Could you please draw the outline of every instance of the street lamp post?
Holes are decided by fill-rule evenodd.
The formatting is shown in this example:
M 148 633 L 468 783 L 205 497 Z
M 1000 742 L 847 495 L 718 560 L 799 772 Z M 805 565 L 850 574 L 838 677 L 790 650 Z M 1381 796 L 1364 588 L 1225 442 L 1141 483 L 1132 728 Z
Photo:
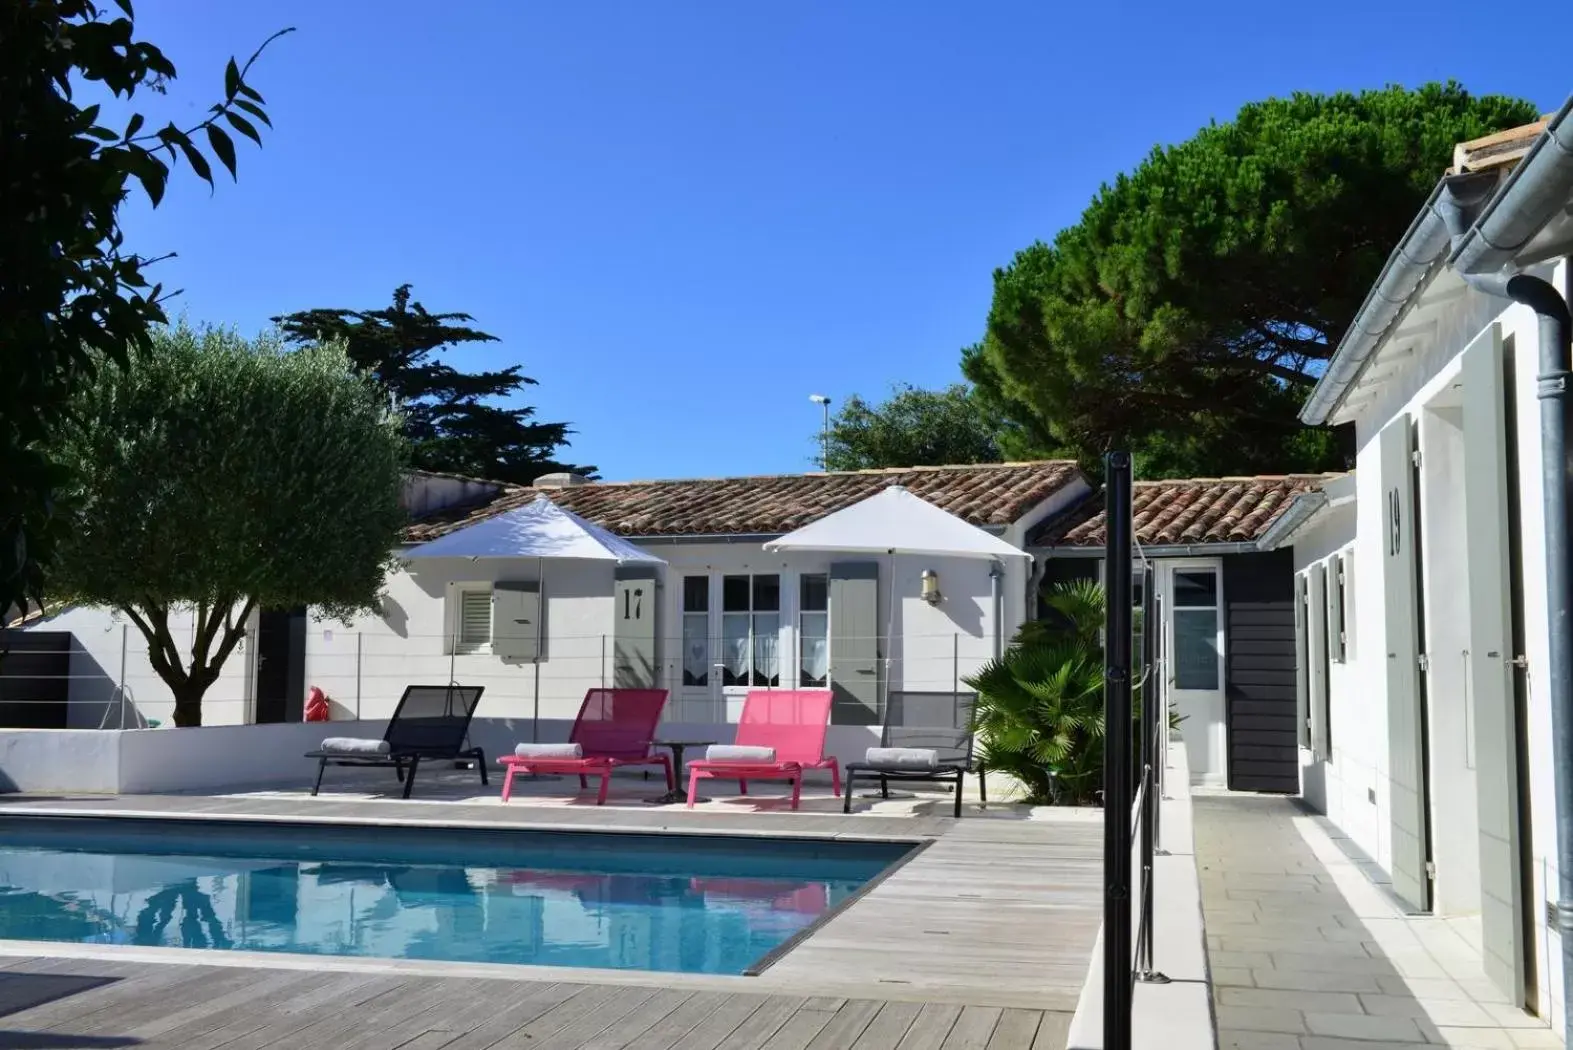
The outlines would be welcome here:
M 821 438 L 821 471 L 828 471 L 828 448 L 829 408 L 832 400 L 827 396 L 820 394 L 811 394 L 810 398 L 811 402 L 818 404 L 822 407 L 823 416 Z

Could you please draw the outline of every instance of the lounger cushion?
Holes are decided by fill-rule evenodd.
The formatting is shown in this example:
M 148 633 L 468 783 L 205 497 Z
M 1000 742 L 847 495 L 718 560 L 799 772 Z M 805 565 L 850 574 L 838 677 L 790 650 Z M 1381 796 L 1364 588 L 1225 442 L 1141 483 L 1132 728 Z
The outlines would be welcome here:
M 874 747 L 867 750 L 864 762 L 871 766 L 901 770 L 930 771 L 939 767 L 938 751 L 932 749 L 897 747 Z
M 710 762 L 729 763 L 775 763 L 775 748 L 755 746 L 723 745 L 710 745 L 706 752 L 706 760 Z
M 322 740 L 321 751 L 349 754 L 384 755 L 390 752 L 390 744 L 385 739 L 363 738 L 332 737 Z
M 516 757 L 540 759 L 579 759 L 583 757 L 582 745 L 576 742 L 568 743 L 521 743 L 516 745 L 515 752 Z

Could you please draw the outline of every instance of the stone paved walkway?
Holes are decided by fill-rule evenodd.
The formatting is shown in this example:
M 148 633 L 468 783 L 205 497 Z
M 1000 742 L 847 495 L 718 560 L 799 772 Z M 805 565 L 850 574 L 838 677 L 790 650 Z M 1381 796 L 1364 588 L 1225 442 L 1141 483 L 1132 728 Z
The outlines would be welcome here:
M 1373 1050 L 1377 1046 L 1480 1048 L 1486 1050 L 1556 1048 L 1562 1042 L 1542 1021 L 1508 1004 L 1483 974 L 1465 924 L 1436 918 L 1405 916 L 1385 889 L 1369 880 L 1361 864 L 1344 851 L 1332 825 L 1309 814 L 1294 800 L 1280 797 L 1222 794 L 1194 796 L 1195 839 L 1221 1050 Z

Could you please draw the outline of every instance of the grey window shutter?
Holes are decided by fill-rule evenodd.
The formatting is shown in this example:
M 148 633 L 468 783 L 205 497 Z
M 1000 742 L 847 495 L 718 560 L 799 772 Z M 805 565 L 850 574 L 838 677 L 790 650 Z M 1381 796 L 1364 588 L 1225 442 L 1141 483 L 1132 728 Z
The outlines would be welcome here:
M 1330 560 L 1327 602 L 1328 640 L 1330 657 L 1333 662 L 1345 663 L 1344 630 L 1345 575 L 1344 567 L 1345 563 L 1342 556 L 1336 556 Z
M 846 562 L 832 565 L 830 569 L 830 676 L 834 695 L 832 724 L 871 725 L 880 723 L 881 680 L 879 598 L 879 566 L 877 562 Z
M 653 570 L 631 571 L 619 570 L 615 585 L 613 685 L 622 688 L 649 688 L 655 685 L 657 676 L 656 653 L 656 582 Z
M 1488 976 L 1518 1005 L 1524 1004 L 1525 972 L 1517 754 L 1518 724 L 1511 658 L 1514 638 L 1510 589 L 1506 431 L 1504 361 L 1500 327 L 1493 323 L 1463 354 L 1464 495 L 1470 618 L 1468 683 L 1474 709 L 1483 963 Z
M 1328 622 L 1325 613 L 1328 591 L 1327 571 L 1324 564 L 1318 563 L 1311 568 L 1309 582 L 1309 598 L 1307 616 L 1309 628 L 1310 738 L 1313 751 L 1326 760 L 1329 752 L 1328 720 L 1330 683 L 1329 678 Z
M 1296 704 L 1297 742 L 1301 748 L 1311 747 L 1309 720 L 1309 677 L 1310 671 L 1307 614 L 1307 600 L 1308 596 L 1307 577 L 1303 574 L 1297 574 L 1295 580 L 1296 681 Z
M 1379 467 L 1383 600 L 1386 628 L 1385 679 L 1389 734 L 1389 773 L 1391 824 L 1391 874 L 1394 893 L 1418 910 L 1428 910 L 1430 899 L 1426 841 L 1426 799 L 1421 684 L 1418 671 L 1417 580 L 1411 420 L 1404 414 L 1383 428 L 1379 436 Z
M 512 660 L 537 660 L 543 658 L 543 621 L 540 583 L 534 581 L 500 581 L 493 585 L 493 611 L 492 652 L 502 658 Z

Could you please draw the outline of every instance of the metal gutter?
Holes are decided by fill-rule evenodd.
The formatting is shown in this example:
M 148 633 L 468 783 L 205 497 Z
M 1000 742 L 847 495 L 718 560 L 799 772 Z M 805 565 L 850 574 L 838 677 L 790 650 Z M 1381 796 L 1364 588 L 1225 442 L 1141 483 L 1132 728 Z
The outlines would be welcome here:
M 1292 537 L 1295 532 L 1330 503 L 1325 492 L 1319 490 L 1298 494 L 1283 512 L 1268 528 L 1258 540 L 1256 546 L 1260 551 L 1269 551 L 1277 549 Z
M 1259 541 L 1189 544 L 1147 545 L 1133 542 L 1133 548 L 1138 556 L 1150 558 L 1219 556 L 1260 552 Z M 1103 546 L 1092 547 L 1070 546 L 1029 546 L 1025 550 L 1035 558 L 1102 558 L 1104 553 Z
M 1444 191 L 1444 182 L 1439 181 L 1389 258 L 1301 410 L 1299 420 L 1310 425 L 1324 425 L 1365 369 L 1384 336 L 1406 311 L 1414 294 L 1420 289 L 1448 247 L 1448 230 L 1434 208 Z
M 1564 209 L 1573 193 L 1573 123 L 1567 120 L 1573 101 L 1571 95 L 1550 119 L 1546 127 L 1469 228 L 1454 242 L 1448 264 L 1462 275 L 1492 273 L 1517 263 L 1517 255 L 1557 212 Z

